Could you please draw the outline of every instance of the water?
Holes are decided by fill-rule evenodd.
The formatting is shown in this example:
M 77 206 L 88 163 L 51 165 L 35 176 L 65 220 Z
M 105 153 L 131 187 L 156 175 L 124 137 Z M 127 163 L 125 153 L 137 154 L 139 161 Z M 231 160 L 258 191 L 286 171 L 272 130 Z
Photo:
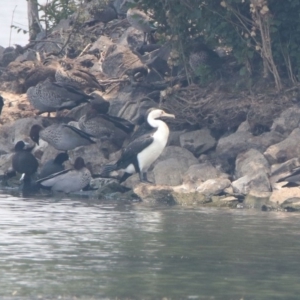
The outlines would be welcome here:
M 148 207 L 140 203 L 101 202 L 97 200 L 90 201 L 86 199 L 67 199 L 57 200 L 53 198 L 27 199 L 1 194 L 0 202 L 0 299 L 223 299 L 299 299 L 300 287 L 300 221 L 299 214 L 261 212 L 252 210 L 192 209 L 177 207 Z

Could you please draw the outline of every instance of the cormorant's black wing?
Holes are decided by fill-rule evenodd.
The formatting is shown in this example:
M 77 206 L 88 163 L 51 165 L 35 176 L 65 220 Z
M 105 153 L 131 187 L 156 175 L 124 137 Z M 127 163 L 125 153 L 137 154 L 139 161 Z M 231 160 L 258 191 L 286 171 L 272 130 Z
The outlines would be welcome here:
M 137 155 L 152 143 L 154 139 L 151 133 L 140 137 L 130 143 L 123 149 L 121 157 L 118 161 L 117 164 L 118 168 L 126 168 L 129 164 L 134 162 L 136 159 Z

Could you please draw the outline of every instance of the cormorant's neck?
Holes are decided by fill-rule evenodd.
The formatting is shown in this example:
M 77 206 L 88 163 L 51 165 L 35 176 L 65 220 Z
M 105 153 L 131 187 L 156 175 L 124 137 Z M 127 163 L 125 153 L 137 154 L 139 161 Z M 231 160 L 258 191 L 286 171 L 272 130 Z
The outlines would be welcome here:
M 148 117 L 147 121 L 150 126 L 154 128 L 157 128 L 162 125 L 165 124 L 163 121 L 155 119 L 149 118 Z

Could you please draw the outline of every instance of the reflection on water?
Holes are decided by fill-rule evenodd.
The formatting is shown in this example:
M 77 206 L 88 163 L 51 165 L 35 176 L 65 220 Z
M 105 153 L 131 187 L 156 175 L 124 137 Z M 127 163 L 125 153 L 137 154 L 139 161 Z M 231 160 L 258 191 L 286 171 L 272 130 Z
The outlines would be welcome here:
M 298 299 L 300 272 L 300 219 L 298 214 L 276 213 L 266 213 L 253 211 L 205 209 L 185 209 L 178 207 L 146 207 L 141 204 L 124 204 L 116 202 L 107 203 L 84 200 L 64 199 L 59 201 L 52 198 L 42 199 L 24 199 L 3 194 L 0 198 L 0 299 L 50 299 L 60 297 L 70 299 L 74 297 L 85 299 L 163 299 L 241 299 Z

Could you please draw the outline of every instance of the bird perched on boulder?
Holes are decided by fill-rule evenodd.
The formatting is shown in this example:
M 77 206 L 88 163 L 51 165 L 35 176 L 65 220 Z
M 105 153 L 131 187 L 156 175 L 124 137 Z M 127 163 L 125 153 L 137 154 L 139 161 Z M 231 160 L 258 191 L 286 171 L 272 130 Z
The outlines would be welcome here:
M 30 134 L 31 139 L 36 143 L 39 144 L 39 140 L 40 138 L 47 142 L 56 149 L 62 151 L 66 151 L 74 149 L 80 146 L 84 146 L 96 143 L 91 139 L 91 135 L 88 134 L 72 126 L 65 124 L 53 124 L 45 128 L 43 128 L 39 125 L 36 124 L 31 127 Z
M 128 22 L 132 25 L 131 26 L 138 30 L 143 32 L 144 34 L 143 44 L 147 43 L 146 42 L 147 35 L 153 33 L 157 30 L 157 28 L 154 24 L 154 20 L 150 18 L 147 14 L 137 8 L 132 8 L 132 7 L 127 10 L 127 14 L 126 14 Z M 121 3 L 121 8 L 127 3 L 135 3 L 134 1 L 130 0 L 124 0 L 122 4 Z
M 104 138 L 109 140 L 113 143 L 119 148 L 122 147 L 123 142 L 127 137 L 133 130 L 135 125 L 129 121 L 125 119 L 118 117 L 112 116 L 107 113 L 103 113 L 102 107 L 97 100 L 92 99 L 89 104 L 89 107 L 85 115 L 84 115 L 79 119 L 78 124 L 80 129 L 97 138 Z M 98 112 L 98 108 L 100 109 L 100 113 Z
M 66 60 L 62 60 L 54 62 L 54 63 L 57 67 L 56 73 L 55 74 L 55 78 L 56 82 L 63 85 L 65 84 L 73 86 L 80 89 L 91 88 L 98 89 L 102 91 L 104 91 L 104 87 L 100 84 L 95 76 L 89 72 L 80 68 L 75 67 L 74 63 L 69 62 Z
M 28 99 L 32 106 L 40 111 L 40 113 L 47 112 L 51 112 L 60 110 L 65 109 L 71 109 L 77 106 L 83 102 L 87 102 L 88 99 L 93 99 L 93 97 L 86 94 L 82 91 L 77 88 L 70 85 L 65 84 L 65 85 L 52 82 L 48 79 L 43 82 L 38 83 L 35 87 L 30 87 L 27 91 L 27 95 Z
M 22 141 L 18 141 L 15 145 L 14 149 L 15 153 L 12 158 L 12 167 L 15 172 L 29 176 L 33 175 L 37 171 L 38 167 L 38 162 L 37 160 L 31 152 L 33 148 L 33 147 L 29 148 L 25 148 L 29 145 Z
M 106 174 L 112 171 L 122 169 L 126 171 L 120 180 L 120 182 L 126 181 L 125 180 L 137 171 L 141 182 L 149 182 L 147 178 L 147 171 L 151 165 L 160 155 L 164 149 L 167 143 L 169 134 L 169 129 L 166 123 L 157 119 L 162 117 L 175 118 L 174 114 L 169 114 L 160 109 L 154 109 L 147 115 L 147 122 L 155 131 L 150 134 L 146 134 L 139 137 L 128 144 L 123 150 L 120 159 L 114 164 L 105 166 L 103 170 L 103 174 Z
M 40 179 L 36 182 L 42 186 L 42 187 L 49 188 L 53 191 L 58 192 L 70 193 L 79 191 L 89 185 L 90 181 L 92 177 L 90 171 L 86 168 L 84 160 L 82 157 L 77 157 L 74 164 L 74 168 L 72 168 L 56 173 L 44 178 Z

